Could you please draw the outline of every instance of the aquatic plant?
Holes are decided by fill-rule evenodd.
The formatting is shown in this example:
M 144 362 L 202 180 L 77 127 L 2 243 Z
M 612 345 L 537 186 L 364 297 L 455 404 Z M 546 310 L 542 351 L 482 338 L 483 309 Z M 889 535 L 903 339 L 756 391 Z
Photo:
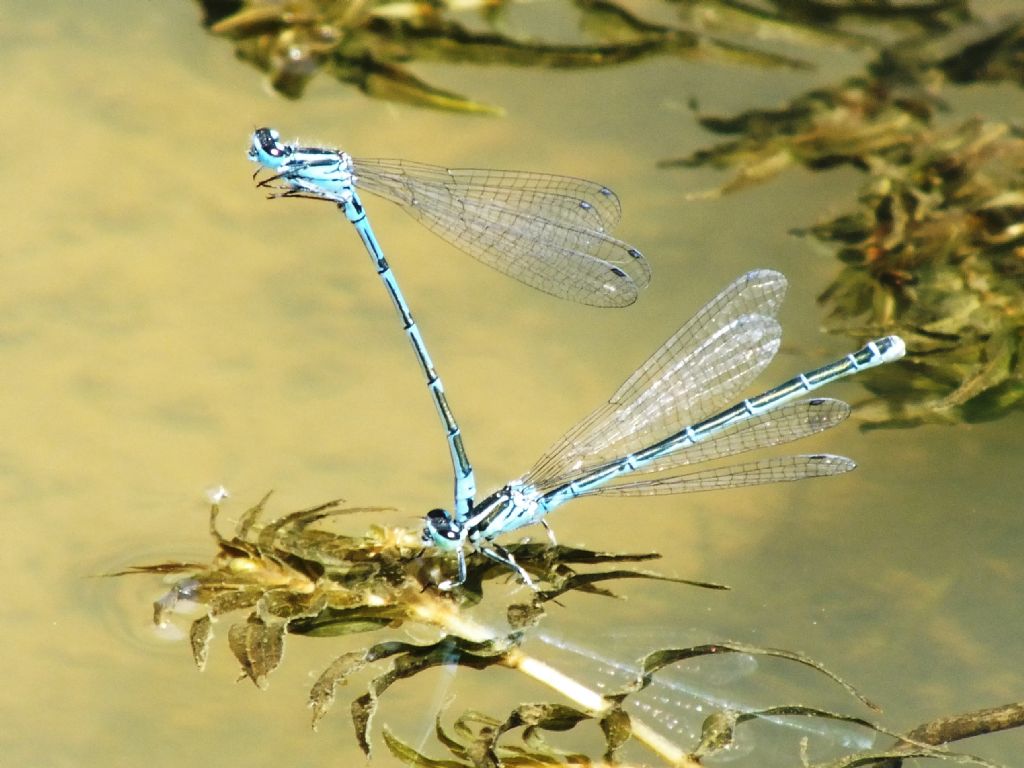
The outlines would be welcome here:
M 245 677 L 263 689 L 281 662 L 287 635 L 326 638 L 418 625 L 439 631 L 435 643 L 388 639 L 339 655 L 314 683 L 308 699 L 315 729 L 334 704 L 339 688 L 364 669 L 376 672 L 349 708 L 360 748 L 371 754 L 371 726 L 381 698 L 392 685 L 440 665 L 454 664 L 479 670 L 500 667 L 518 671 L 556 691 L 561 701 L 517 704 L 503 719 L 474 710 L 458 716 L 449 732 L 438 713 L 435 736 L 455 760 L 435 760 L 417 751 L 384 725 L 380 733 L 389 750 L 406 763 L 423 766 L 558 765 L 591 760 L 548 744 L 541 732 L 566 731 L 593 722 L 602 735 L 601 759 L 613 763 L 627 743 L 641 743 L 669 765 L 696 767 L 707 756 L 732 749 L 737 731 L 752 722 L 789 718 L 844 723 L 893 737 L 895 746 L 882 750 L 863 750 L 831 766 L 854 766 L 889 758 L 934 757 L 987 766 L 985 761 L 938 748 L 922 736 L 901 736 L 865 718 L 797 704 L 756 709 L 718 708 L 707 717 L 695 744 L 679 745 L 630 710 L 630 704 L 668 667 L 703 657 L 735 654 L 773 658 L 805 666 L 829 678 L 870 709 L 878 707 L 821 664 L 799 653 L 730 642 L 655 649 L 638 661 L 628 682 L 617 690 L 600 692 L 523 650 L 523 642 L 544 615 L 546 604 L 572 591 L 610 597 L 607 582 L 630 578 L 671 581 L 720 590 L 722 585 L 665 577 L 629 564 L 654 559 L 656 554 L 615 554 L 523 543 L 513 547 L 517 560 L 538 581 L 538 591 L 526 590 L 528 601 L 506 603 L 506 627 L 498 629 L 479 623 L 468 609 L 485 599 L 485 587 L 510 572 L 480 555 L 470 556 L 467 583 L 450 593 L 433 588 L 443 556 L 420 546 L 419 535 L 397 527 L 375 526 L 364 536 L 350 536 L 323 529 L 318 524 L 347 514 L 385 510 L 346 508 L 335 500 L 265 522 L 261 519 L 269 494 L 242 515 L 229 538 L 218 531 L 219 502 L 211 504 L 210 531 L 219 549 L 211 564 L 175 562 L 138 566 L 118 574 L 183 574 L 154 605 L 154 623 L 172 622 L 181 600 L 201 604 L 205 613 L 192 622 L 189 634 L 193 659 L 201 670 L 206 664 L 217 621 L 229 619 L 228 643 Z M 998 710 L 1006 728 L 1024 721 L 1024 708 L 1017 712 Z M 518 731 L 521 745 L 510 739 Z
M 239 57 L 267 73 L 273 88 L 286 97 L 299 98 L 310 80 L 321 72 L 375 97 L 429 107 L 485 115 L 500 115 L 504 110 L 429 84 L 412 73 L 406 65 L 417 62 L 438 62 L 564 69 L 610 66 L 658 55 L 726 61 L 761 67 L 803 67 L 804 62 L 713 37 L 698 31 L 651 23 L 611 0 L 580 0 L 575 3 L 584 36 L 594 42 L 568 44 L 516 37 L 496 28 L 504 3 L 487 0 L 470 0 L 456 4 L 374 0 L 354 3 L 347 0 L 200 0 L 205 24 L 213 34 L 233 40 Z M 450 17 L 453 11 L 479 10 L 487 29 L 478 31 Z
M 897 425 L 925 421 L 978 421 L 996 418 L 1024 402 L 1024 135 L 1005 124 L 972 120 L 952 131 L 930 133 L 901 164 L 875 163 L 861 192 L 856 209 L 806 230 L 818 239 L 835 244 L 844 267 L 820 298 L 831 309 L 825 323 L 830 329 L 856 335 L 883 330 L 900 332 L 910 351 L 898 384 L 886 372 L 868 382 L 885 390 L 884 411 Z
M 699 115 L 702 126 L 728 139 L 684 157 L 663 161 L 663 167 L 711 167 L 734 170 L 731 178 L 716 188 L 690 197 L 710 199 L 768 181 L 792 166 L 819 171 L 846 164 L 866 174 L 855 205 L 826 221 L 795 231 L 831 245 L 845 266 L 820 298 L 829 308 L 827 328 L 862 340 L 881 333 L 898 333 L 907 343 L 908 355 L 898 367 L 868 373 L 865 385 L 884 396 L 859 412 L 866 422 L 899 426 L 928 422 L 977 421 L 996 418 L 1024 403 L 1024 232 L 1020 223 L 1024 205 L 1024 146 L 1020 129 L 1003 122 L 972 119 L 955 126 L 936 125 L 945 107 L 943 84 L 1001 80 L 1022 85 L 1019 63 L 1024 20 L 1013 18 L 996 23 L 977 20 L 964 24 L 942 23 L 934 36 L 904 38 L 882 45 L 864 74 L 801 95 L 778 108 L 749 110 L 733 116 Z

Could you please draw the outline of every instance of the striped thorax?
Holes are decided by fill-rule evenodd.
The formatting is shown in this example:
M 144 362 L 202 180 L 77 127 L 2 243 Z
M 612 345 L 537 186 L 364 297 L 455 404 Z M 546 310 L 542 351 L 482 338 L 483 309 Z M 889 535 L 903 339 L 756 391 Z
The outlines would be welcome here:
M 253 134 L 252 144 L 248 153 L 249 159 L 277 172 L 277 178 L 303 194 L 328 200 L 341 204 L 352 202 L 356 180 L 351 156 L 345 152 L 327 148 L 303 147 L 295 143 L 283 143 L 277 130 L 262 127 Z

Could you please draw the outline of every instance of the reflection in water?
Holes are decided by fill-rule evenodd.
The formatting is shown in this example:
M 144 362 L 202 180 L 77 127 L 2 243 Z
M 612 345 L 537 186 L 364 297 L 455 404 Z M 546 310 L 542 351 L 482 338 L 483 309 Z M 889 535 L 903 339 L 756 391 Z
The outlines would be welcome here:
M 727 688 L 729 684 L 756 673 L 759 664 L 753 656 L 745 654 L 729 654 L 704 660 L 694 666 L 682 665 L 660 672 L 648 688 L 630 698 L 627 707 L 656 723 L 685 745 L 699 742 L 703 720 L 715 710 L 752 711 L 763 706 L 716 693 L 717 689 Z M 635 680 L 640 670 L 634 661 L 613 657 L 609 654 L 542 631 L 533 637 L 560 653 L 560 661 L 571 669 L 583 665 L 586 677 L 603 693 L 612 693 Z M 869 750 L 877 739 L 872 731 L 833 721 L 820 721 L 804 717 L 798 718 L 771 717 L 764 720 L 812 737 L 811 750 L 818 756 L 824 751 L 846 754 L 853 750 Z M 713 756 L 716 761 L 725 761 L 749 754 L 755 750 L 755 737 L 745 731 L 739 733 L 735 743 Z M 601 642 L 602 647 L 613 648 L 615 642 Z M 769 756 L 759 752 L 760 758 L 765 759 Z

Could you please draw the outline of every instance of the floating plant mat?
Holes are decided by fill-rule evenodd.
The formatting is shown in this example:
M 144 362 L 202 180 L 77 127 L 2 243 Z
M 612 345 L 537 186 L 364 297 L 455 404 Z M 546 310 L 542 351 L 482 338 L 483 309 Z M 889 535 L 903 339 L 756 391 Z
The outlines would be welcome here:
M 427 766 L 482 766 L 578 763 L 586 757 L 552 747 L 542 733 L 571 730 L 586 723 L 595 723 L 603 745 L 600 759 L 612 762 L 627 743 L 640 743 L 671 765 L 697 766 L 703 757 L 731 749 L 736 732 L 747 723 L 785 717 L 839 723 L 890 736 L 896 746 L 829 765 L 852 766 L 886 758 L 933 757 L 986 766 L 986 761 L 932 747 L 925 736 L 902 737 L 865 718 L 791 703 L 757 710 L 714 709 L 695 744 L 677 744 L 627 710 L 632 699 L 654 684 L 666 668 L 709 656 L 738 655 L 773 658 L 812 669 L 833 682 L 868 709 L 878 709 L 857 690 L 817 662 L 797 652 L 726 642 L 654 649 L 638 661 L 622 686 L 600 692 L 523 650 L 523 643 L 546 613 L 546 604 L 573 591 L 612 597 L 607 582 L 628 578 L 665 580 L 716 590 L 722 585 L 664 577 L 635 565 L 657 555 L 604 553 L 562 546 L 520 544 L 513 548 L 517 560 L 541 586 L 537 591 L 513 590 L 529 600 L 505 604 L 506 625 L 500 630 L 478 623 L 469 609 L 486 599 L 502 599 L 491 581 L 509 578 L 506 568 L 478 555 L 470 556 L 467 584 L 449 593 L 433 587 L 446 558 L 431 549 L 423 550 L 418 533 L 378 525 L 363 537 L 342 535 L 317 525 L 333 517 L 374 510 L 343 508 L 338 500 L 262 522 L 267 496 L 241 516 L 230 538 L 216 528 L 220 505 L 211 506 L 210 531 L 219 549 L 211 564 L 172 562 L 134 567 L 116 574 L 184 574 L 154 606 L 155 623 L 171 622 L 179 601 L 199 603 L 206 612 L 192 623 L 189 634 L 193 657 L 200 670 L 205 666 L 217 622 L 228 621 L 228 643 L 245 677 L 263 689 L 281 662 L 288 634 L 324 638 L 418 625 L 441 631 L 437 642 L 380 641 L 336 657 L 313 685 L 309 697 L 315 728 L 333 706 L 340 687 L 364 669 L 374 675 L 349 708 L 362 751 L 370 755 L 373 718 L 389 687 L 440 665 L 454 664 L 484 671 L 497 666 L 518 671 L 558 692 L 564 701 L 519 704 L 503 719 L 474 710 L 460 715 L 449 732 L 438 713 L 436 739 L 455 759 L 433 760 L 410 746 L 384 725 L 380 733 L 392 753 L 409 764 Z M 1024 712 L 998 710 L 1003 728 L 1021 724 Z M 993 731 L 994 715 L 984 722 Z
M 468 113 L 499 115 L 503 110 L 426 83 L 406 68 L 409 63 L 434 62 L 563 69 L 592 68 L 620 64 L 658 55 L 769 67 L 805 67 L 804 62 L 702 33 L 698 29 L 660 25 L 637 16 L 625 6 L 606 0 L 579 0 L 572 4 L 580 16 L 580 31 L 587 43 L 569 44 L 502 32 L 504 9 L 520 3 L 483 0 L 449 3 L 319 0 L 257 0 L 229 2 L 201 0 L 205 23 L 212 33 L 234 40 L 239 57 L 266 72 L 274 89 L 291 98 L 299 98 L 310 80 L 321 72 L 379 98 Z M 477 29 L 453 18 L 456 14 L 477 11 L 486 29 Z
M 827 328 L 856 335 L 883 328 L 899 333 L 906 340 L 910 354 L 898 373 L 884 372 L 868 381 L 886 395 L 876 403 L 895 424 L 925 421 L 984 421 L 1024 405 L 1024 136 L 1007 125 L 970 121 L 957 130 L 934 135 L 917 146 L 903 166 L 881 165 L 873 168 L 855 209 L 809 229 L 811 235 L 837 246 L 845 266 L 820 298 L 829 309 Z
M 698 115 L 703 127 L 731 139 L 663 163 L 663 167 L 711 167 L 734 170 L 732 177 L 717 188 L 690 197 L 708 200 L 768 182 L 793 165 L 816 171 L 847 165 L 862 170 L 866 178 L 849 210 L 796 231 L 833 247 L 845 266 L 820 298 L 828 308 L 827 329 L 860 339 L 895 332 L 907 341 L 908 355 L 898 366 L 868 373 L 863 380 L 880 397 L 863 413 L 869 422 L 898 426 L 929 422 L 981 421 L 996 418 L 1024 403 L 1024 137 L 1019 126 L 993 120 L 950 121 L 945 116 L 961 92 L 949 83 L 1003 82 L 1008 88 L 1024 84 L 1020 58 L 1024 45 L 1024 19 L 1018 16 L 993 23 L 976 19 L 959 27 L 940 28 L 934 35 L 907 38 L 882 49 L 864 72 L 832 87 L 819 87 L 775 108 L 750 110 L 733 116 Z

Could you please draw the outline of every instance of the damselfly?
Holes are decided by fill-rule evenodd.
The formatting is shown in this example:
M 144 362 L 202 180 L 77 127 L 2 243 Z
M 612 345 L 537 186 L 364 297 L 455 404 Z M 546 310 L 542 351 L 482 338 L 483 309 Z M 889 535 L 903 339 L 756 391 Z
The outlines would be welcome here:
M 466 579 L 465 548 L 468 544 L 486 556 L 514 568 L 528 585 L 533 582 L 508 551 L 494 539 L 530 524 L 542 523 L 551 511 L 572 498 L 590 495 L 619 496 L 679 493 L 737 487 L 840 474 L 855 468 L 851 459 L 828 454 L 790 455 L 704 469 L 681 471 L 683 467 L 785 443 L 828 429 L 845 419 L 851 410 L 845 402 L 826 398 L 797 398 L 837 379 L 901 358 L 906 350 L 899 336 L 883 337 L 830 364 L 799 375 L 763 393 L 720 411 L 763 370 L 779 349 L 781 330 L 776 318 L 788 284 L 781 273 L 759 269 L 740 277 L 689 320 L 613 394 L 609 401 L 567 432 L 526 474 L 493 493 L 465 513 L 434 509 L 426 515 L 423 540 L 458 555 L 458 576 L 439 585 L 446 590 Z M 655 477 L 623 481 L 626 475 L 658 473 Z
M 260 186 L 276 191 L 271 196 L 320 198 L 337 204 L 356 228 L 393 301 L 425 375 L 447 437 L 455 475 L 455 511 L 457 516 L 468 517 L 475 493 L 475 479 L 458 426 L 424 342 L 368 220 L 356 188 L 366 189 L 395 203 L 434 232 L 482 262 L 533 287 L 562 298 L 596 306 L 617 307 L 631 304 L 650 279 L 650 269 L 641 252 L 609 234 L 621 216 L 618 198 L 608 187 L 586 180 L 529 172 L 444 168 L 399 160 L 360 160 L 338 150 L 282 142 L 276 129 L 260 128 L 253 135 L 248 157 L 274 173 L 258 182 Z

